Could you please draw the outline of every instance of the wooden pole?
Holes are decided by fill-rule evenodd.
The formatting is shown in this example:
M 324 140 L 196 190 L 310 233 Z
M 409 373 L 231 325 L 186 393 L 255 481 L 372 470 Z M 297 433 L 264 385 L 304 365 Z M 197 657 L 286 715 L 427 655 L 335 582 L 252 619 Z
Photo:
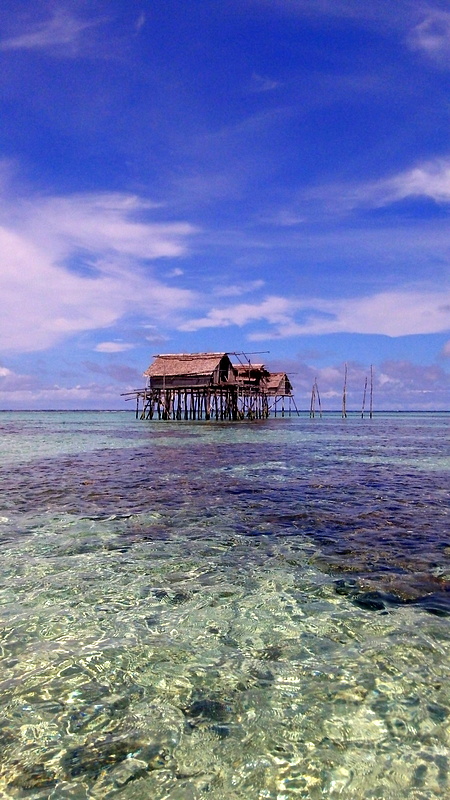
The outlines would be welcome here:
M 347 381 L 347 364 L 345 364 L 344 377 L 343 395 L 342 402 L 342 418 L 347 418 L 346 403 Z
M 373 413 L 373 367 L 371 364 L 370 371 L 370 402 L 369 415 L 370 419 L 372 419 Z
M 363 420 L 364 416 L 365 407 L 367 388 L 368 380 L 367 375 L 365 378 L 365 382 L 364 387 L 362 404 L 361 417 Z
M 312 387 L 311 395 L 310 408 L 310 418 L 314 418 L 315 416 L 315 408 L 316 390 L 315 388 L 316 384 L 314 383 Z
M 316 377 L 315 382 L 316 394 L 317 396 L 319 411 L 320 418 L 322 419 L 322 411 L 321 400 L 318 386 L 317 382 L 317 378 Z

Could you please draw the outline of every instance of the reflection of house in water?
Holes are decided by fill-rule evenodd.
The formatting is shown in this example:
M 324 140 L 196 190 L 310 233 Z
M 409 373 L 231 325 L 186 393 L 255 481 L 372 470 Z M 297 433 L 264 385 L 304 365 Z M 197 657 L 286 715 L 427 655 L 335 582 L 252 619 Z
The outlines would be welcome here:
M 158 354 L 144 374 L 148 381 L 145 388 L 127 393 L 128 399 L 136 398 L 136 417 L 141 419 L 206 420 L 266 419 L 272 413 L 291 414 L 291 404 L 298 414 L 292 392 L 292 387 L 286 373 L 271 373 L 261 364 L 252 364 L 244 354 L 224 353 L 197 353 L 193 354 Z M 239 363 L 232 364 L 231 355 L 239 359 Z M 284 408 L 287 397 L 288 407 Z M 247 363 L 242 363 L 243 356 Z

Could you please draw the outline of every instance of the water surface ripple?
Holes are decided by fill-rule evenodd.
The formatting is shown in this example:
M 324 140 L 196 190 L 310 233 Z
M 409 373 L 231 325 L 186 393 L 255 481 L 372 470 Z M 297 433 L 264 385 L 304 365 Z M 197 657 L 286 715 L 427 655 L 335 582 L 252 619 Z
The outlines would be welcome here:
M 1 413 L 0 602 L 2 666 L 0 704 L 0 798 L 119 798 L 241 800 L 315 798 L 445 798 L 450 794 L 450 571 L 448 414 L 385 414 L 372 420 L 287 418 L 255 423 L 143 423 L 124 413 Z

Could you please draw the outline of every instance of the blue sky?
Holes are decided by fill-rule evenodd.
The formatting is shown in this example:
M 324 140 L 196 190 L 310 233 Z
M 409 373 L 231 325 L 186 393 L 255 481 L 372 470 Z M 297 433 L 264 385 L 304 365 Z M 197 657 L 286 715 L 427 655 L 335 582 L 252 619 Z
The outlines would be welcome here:
M 313 381 L 317 377 L 324 408 L 339 408 L 345 362 L 348 366 L 348 408 L 360 408 L 365 376 L 374 365 L 376 408 L 450 409 L 450 12 L 447 2 L 332 0 L 76 0 L 65 2 L 4 0 L 0 10 L 0 275 L 2 311 L 0 319 L 0 408 L 123 408 L 121 393 L 143 385 L 142 373 L 156 352 L 241 351 L 260 353 L 254 359 L 291 372 L 299 405 L 307 407 Z

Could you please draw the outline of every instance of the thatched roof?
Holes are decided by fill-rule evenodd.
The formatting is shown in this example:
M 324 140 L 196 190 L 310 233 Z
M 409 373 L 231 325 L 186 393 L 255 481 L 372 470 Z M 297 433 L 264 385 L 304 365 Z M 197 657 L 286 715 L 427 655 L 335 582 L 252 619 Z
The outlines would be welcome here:
M 268 394 L 276 395 L 277 394 L 288 394 L 292 392 L 292 386 L 286 373 L 282 372 L 273 372 L 268 375 L 265 382 L 266 384 L 266 390 Z
M 235 370 L 237 370 L 238 375 L 244 374 L 248 374 L 249 372 L 258 371 L 263 372 L 267 374 L 267 370 L 263 364 L 242 364 L 233 364 Z
M 227 353 L 195 353 L 193 354 L 163 354 L 155 356 L 155 360 L 144 373 L 145 377 L 168 376 L 193 375 L 208 375 L 213 373 L 225 356 L 228 358 Z

